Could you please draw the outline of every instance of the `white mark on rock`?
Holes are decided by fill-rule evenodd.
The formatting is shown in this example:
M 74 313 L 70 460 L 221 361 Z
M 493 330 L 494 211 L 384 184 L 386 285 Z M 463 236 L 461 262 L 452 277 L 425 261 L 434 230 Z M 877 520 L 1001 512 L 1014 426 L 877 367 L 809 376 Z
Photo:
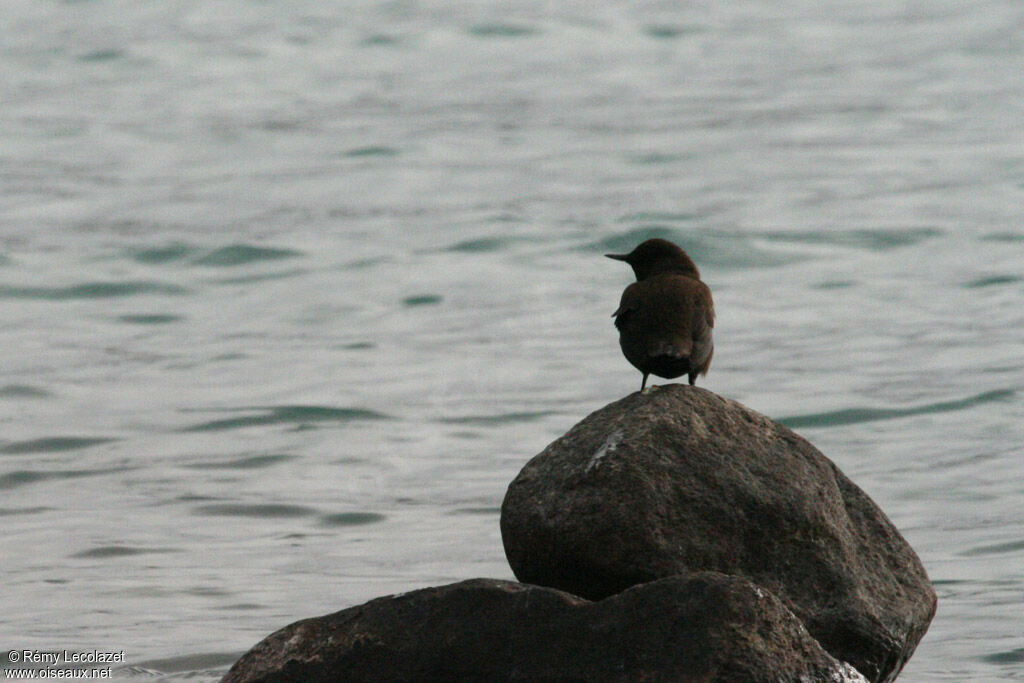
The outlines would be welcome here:
M 851 665 L 845 662 L 840 662 L 840 666 L 839 670 L 832 673 L 832 680 L 838 683 L 867 683 L 867 678 L 865 677 Z
M 801 676 L 799 680 L 802 683 L 819 683 L 826 680 L 832 683 L 868 683 L 868 680 L 852 666 L 845 662 L 839 662 L 838 668 L 832 669 L 828 674 L 828 679 L 823 679 L 819 677 L 813 678 L 806 676 Z
M 607 437 L 605 441 L 598 449 L 585 468 L 585 472 L 589 472 L 599 466 L 602 459 L 615 450 L 618 444 L 621 440 L 623 436 L 622 429 L 613 432 Z

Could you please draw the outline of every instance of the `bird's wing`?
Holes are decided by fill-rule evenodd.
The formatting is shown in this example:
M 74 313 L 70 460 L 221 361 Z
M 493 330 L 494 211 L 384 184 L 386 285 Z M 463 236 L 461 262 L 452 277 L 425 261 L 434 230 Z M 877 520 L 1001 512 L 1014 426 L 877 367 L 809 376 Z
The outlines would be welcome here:
M 709 288 L 702 282 L 698 282 L 698 286 L 694 293 L 694 311 L 692 333 L 693 344 L 691 359 L 691 367 L 700 368 L 710 361 L 713 351 L 712 329 L 714 325 L 714 306 Z
M 705 320 L 708 328 L 712 328 L 714 326 L 715 314 L 713 301 L 710 290 L 703 282 L 700 282 L 706 304 L 704 311 Z
M 689 333 L 692 304 L 691 279 L 680 276 L 665 276 L 634 283 L 624 292 L 620 308 L 629 314 L 619 317 L 618 328 L 629 335 L 634 346 L 649 358 L 665 357 L 679 359 L 688 358 L 692 351 L 692 341 Z
M 635 293 L 630 286 L 624 291 L 620 301 L 620 305 L 612 315 L 615 319 L 614 323 L 617 329 L 621 331 L 631 315 L 637 310 L 638 304 L 636 300 Z

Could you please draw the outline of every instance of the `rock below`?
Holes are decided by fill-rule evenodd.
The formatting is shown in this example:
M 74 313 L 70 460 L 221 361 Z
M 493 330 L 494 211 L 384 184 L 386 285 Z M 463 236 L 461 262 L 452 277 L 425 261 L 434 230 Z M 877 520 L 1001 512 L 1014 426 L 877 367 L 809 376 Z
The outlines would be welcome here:
M 636 587 L 596 603 L 552 589 L 498 580 L 479 579 L 377 599 L 330 615 L 296 622 L 268 636 L 240 659 L 223 679 L 223 683 L 267 681 L 325 682 L 330 681 L 518 681 L 531 680 L 592 681 L 754 682 L 807 681 L 864 682 L 859 674 L 824 651 L 780 600 L 742 579 L 706 572 L 683 577 L 672 577 Z
M 879 508 L 828 459 L 803 438 L 766 417 L 708 391 L 676 384 L 630 395 L 590 415 L 526 464 L 509 488 L 502 507 L 501 528 L 507 557 L 517 578 L 596 600 L 665 576 L 707 570 L 744 577 L 778 596 L 830 654 L 853 665 L 871 681 L 893 680 L 925 632 L 936 610 L 936 596 L 918 557 Z

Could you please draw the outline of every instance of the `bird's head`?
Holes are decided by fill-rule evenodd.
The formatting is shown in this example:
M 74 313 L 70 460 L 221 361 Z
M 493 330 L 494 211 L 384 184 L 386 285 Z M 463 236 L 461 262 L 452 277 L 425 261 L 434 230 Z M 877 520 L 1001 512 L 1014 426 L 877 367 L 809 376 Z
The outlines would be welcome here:
M 605 254 L 609 258 L 626 262 L 632 267 L 638 281 L 663 273 L 677 273 L 699 279 L 699 272 L 695 264 L 685 251 L 674 243 L 658 238 L 644 241 L 628 254 Z

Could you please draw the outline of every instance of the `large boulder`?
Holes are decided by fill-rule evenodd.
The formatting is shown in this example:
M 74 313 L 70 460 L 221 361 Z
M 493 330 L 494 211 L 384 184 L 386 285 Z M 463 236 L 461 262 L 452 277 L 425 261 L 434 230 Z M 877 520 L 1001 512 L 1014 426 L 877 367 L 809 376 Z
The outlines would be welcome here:
M 552 589 L 497 580 L 479 579 L 377 599 L 330 615 L 296 622 L 268 636 L 234 664 L 221 683 L 283 682 L 520 681 L 662 681 L 703 683 L 828 681 L 853 683 L 866 681 L 853 668 L 830 657 L 778 599 L 743 579 L 707 572 L 684 577 L 672 577 L 636 587 L 596 603 Z
M 916 553 L 872 500 L 811 444 L 787 428 L 739 404 L 700 388 L 674 384 L 631 395 L 591 414 L 527 463 L 510 485 L 502 507 L 501 528 L 506 555 L 519 581 L 553 587 L 596 600 L 662 577 L 705 569 L 744 577 L 779 597 L 830 654 L 853 665 L 872 682 L 894 679 L 925 632 L 936 610 L 936 596 Z

